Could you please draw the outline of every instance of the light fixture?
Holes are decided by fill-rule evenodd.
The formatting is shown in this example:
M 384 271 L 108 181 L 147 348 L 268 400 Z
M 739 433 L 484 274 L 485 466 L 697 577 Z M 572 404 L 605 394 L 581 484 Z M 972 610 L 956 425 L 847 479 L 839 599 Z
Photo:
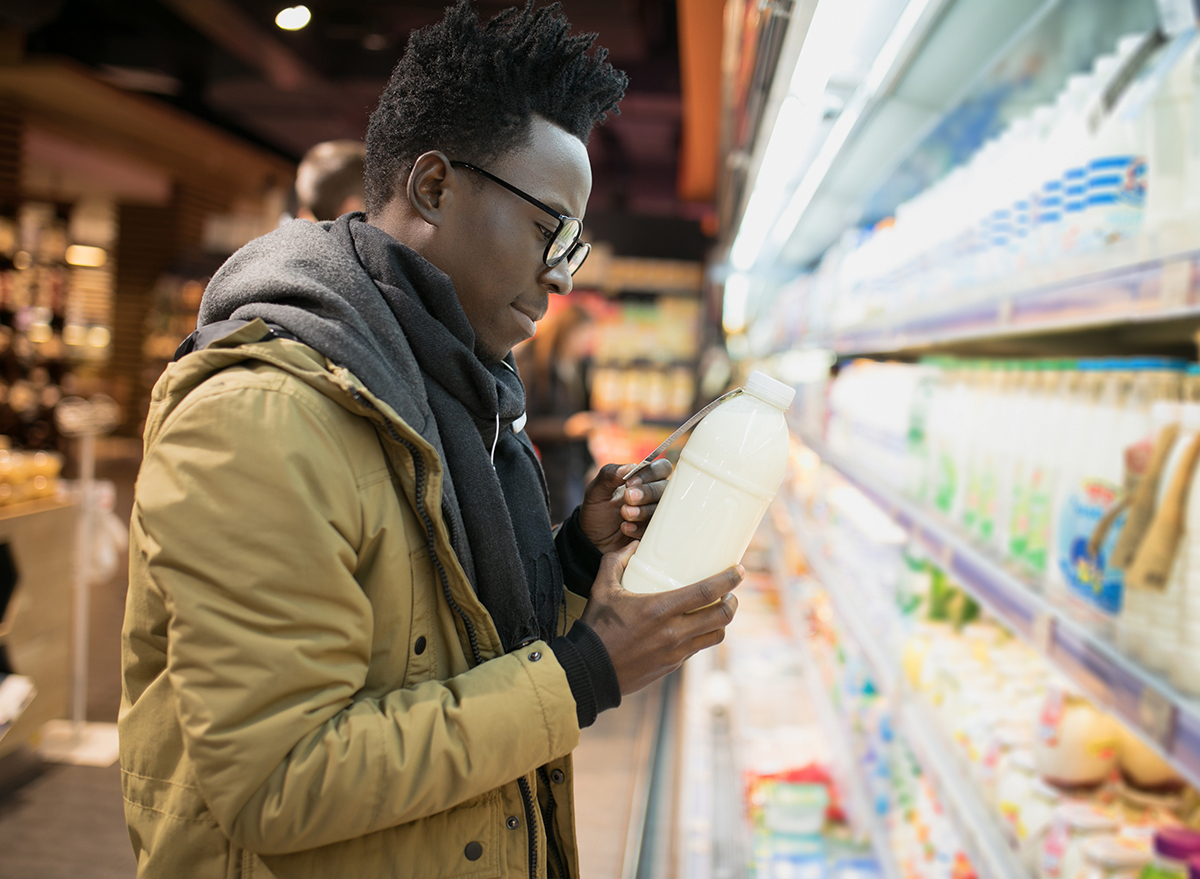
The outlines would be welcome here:
M 865 79 L 841 113 L 817 156 L 809 167 L 787 206 L 774 225 L 771 237 L 774 244 L 782 244 L 791 236 L 857 122 L 887 78 L 931 0 L 910 0 L 901 14 L 891 33 L 875 59 Z
M 65 258 L 69 265 L 81 267 L 100 267 L 105 265 L 107 261 L 107 253 L 103 248 L 94 246 L 80 245 L 71 245 L 66 249 Z
M 93 326 L 88 329 L 86 336 L 86 343 L 88 347 L 99 349 L 106 348 L 110 344 L 111 338 L 111 332 L 107 327 L 101 326 Z
M 722 320 L 723 328 L 728 335 L 735 335 L 743 332 L 746 326 L 747 306 L 750 288 L 750 278 L 742 273 L 733 273 L 726 279 L 724 288 Z
M 296 31 L 301 29 L 308 25 L 311 19 L 311 12 L 306 6 L 302 5 L 284 8 L 276 15 L 275 20 L 276 25 L 283 30 Z
M 787 186 L 799 160 L 810 149 L 821 120 L 826 116 L 832 99 L 825 94 L 834 67 L 853 44 L 857 30 L 862 27 L 860 11 L 854 3 L 819 0 L 789 83 L 789 96 L 780 107 L 743 219 L 730 253 L 731 262 L 738 271 L 750 271 L 769 240 L 775 245 L 789 238 L 836 157 L 870 101 L 883 84 L 931 0 L 909 0 L 859 88 L 841 111 L 816 155 L 789 198 Z M 773 161 L 772 152 L 791 160 L 785 166 Z M 797 108 L 803 108 L 803 122 L 797 114 Z

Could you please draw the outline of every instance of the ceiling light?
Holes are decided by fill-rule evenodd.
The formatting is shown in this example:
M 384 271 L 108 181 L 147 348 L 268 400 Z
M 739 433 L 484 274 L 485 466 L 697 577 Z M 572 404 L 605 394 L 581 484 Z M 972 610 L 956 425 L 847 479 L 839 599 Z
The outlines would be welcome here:
M 106 264 L 107 258 L 107 252 L 100 247 L 81 245 L 72 245 L 66 248 L 65 258 L 67 263 L 73 266 L 88 267 L 100 267 Z
M 311 11 L 305 6 L 300 5 L 283 9 L 275 17 L 275 23 L 279 28 L 290 31 L 295 31 L 303 28 L 311 21 Z

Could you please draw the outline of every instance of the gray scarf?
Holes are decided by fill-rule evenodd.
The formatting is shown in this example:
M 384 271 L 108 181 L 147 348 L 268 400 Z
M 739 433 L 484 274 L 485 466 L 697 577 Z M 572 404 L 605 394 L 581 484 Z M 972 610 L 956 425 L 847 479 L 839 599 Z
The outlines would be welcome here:
M 551 533 L 544 479 L 528 438 L 511 427 L 524 411 L 525 393 L 509 356 L 503 364 L 486 364 L 474 354 L 474 336 L 448 276 L 410 249 L 366 222 L 363 214 L 352 214 L 318 225 L 298 220 L 248 244 L 224 264 L 207 287 L 199 314 L 199 326 L 226 319 L 262 319 L 281 326 L 335 363 L 345 367 L 434 447 L 446 465 L 441 509 L 450 525 L 455 552 L 494 621 L 506 650 L 531 637 L 554 638 L 562 596 L 562 574 Z

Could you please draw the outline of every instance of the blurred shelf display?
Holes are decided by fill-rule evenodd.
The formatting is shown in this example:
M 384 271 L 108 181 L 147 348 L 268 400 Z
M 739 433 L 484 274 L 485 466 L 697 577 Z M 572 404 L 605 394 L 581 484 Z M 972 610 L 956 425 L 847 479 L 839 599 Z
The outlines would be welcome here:
M 1119 652 L 1114 645 L 1088 630 L 1060 608 L 1053 606 L 1035 591 L 1032 584 L 1006 568 L 1002 561 L 972 543 L 968 537 L 936 513 L 920 507 L 815 440 L 806 437 L 805 442 L 913 536 L 923 550 L 1012 632 L 1045 656 L 1093 699 L 1119 716 L 1155 746 L 1192 784 L 1200 784 L 1200 704 L 1163 679 Z
M 691 877 L 745 875 L 763 878 L 801 875 L 821 879 L 898 879 L 898 873 L 886 872 L 855 821 L 848 821 L 847 796 L 854 777 L 844 777 L 834 766 L 847 743 L 831 737 L 832 729 L 818 720 L 810 693 L 815 673 L 802 658 L 803 642 L 792 634 L 792 622 L 782 611 L 788 604 L 778 577 L 757 569 L 767 556 L 767 529 L 761 529 L 746 559 L 750 572 L 739 589 L 739 615 L 720 648 L 694 655 L 683 669 L 678 806 L 678 875 Z M 867 811 L 854 809 L 861 818 Z
M 756 177 L 738 226 L 729 230 L 726 305 L 742 317 L 751 353 L 761 355 L 799 345 L 827 347 L 844 355 L 1010 345 L 1036 350 L 1038 336 L 1142 325 L 1167 326 L 1168 336 L 1146 330 L 1108 338 L 1109 350 L 1159 350 L 1188 340 L 1171 332 L 1200 324 L 1196 267 L 1200 210 L 1194 107 L 1200 103 L 1196 72 L 1200 48 L 1193 6 L 1174 0 L 1061 0 L 999 4 L 973 0 L 897 2 L 878 10 L 890 26 L 857 34 L 866 58 L 876 59 L 869 75 L 834 62 L 825 91 L 826 121 L 803 126 L 794 116 L 805 102 L 801 83 L 822 72 L 815 42 L 834 25 L 818 16 L 790 38 L 772 87 L 777 113 L 766 118 L 753 161 Z M 834 103 L 843 82 L 859 83 L 852 97 Z M 795 148 L 797 130 L 812 139 L 809 149 Z M 771 150 L 776 138 L 791 148 Z
M 1070 827 L 1092 827 L 1138 865 L 1150 861 L 1155 835 L 1196 821 L 1199 798 L 1184 782 L 1195 775 L 1177 759 L 1167 764 L 1146 741 L 1146 728 L 1122 713 L 1120 705 L 1103 702 L 1075 668 L 1011 635 L 1026 635 L 974 588 L 972 565 L 962 577 L 952 558 L 925 544 L 927 522 L 895 522 L 894 499 L 866 492 L 811 450 L 797 446 L 791 491 L 773 515 L 780 546 L 777 575 L 799 585 L 810 568 L 818 585 L 795 589 L 796 603 L 846 636 L 835 654 L 860 665 L 853 674 L 871 686 L 841 684 L 842 693 L 879 693 L 874 710 L 886 718 L 888 737 L 910 754 L 949 824 L 940 832 L 962 841 L 962 855 L 953 868 L 960 875 L 1050 879 L 1063 875 L 1064 835 Z M 896 817 L 907 812 L 887 805 L 887 797 L 875 801 L 889 828 L 892 852 L 903 875 L 912 875 L 913 857 L 897 833 Z M 853 729 L 863 726 L 862 697 L 835 702 L 836 714 Z M 856 763 L 864 784 L 880 776 L 871 750 L 862 750 Z M 818 632 L 808 638 L 819 655 L 823 639 Z M 891 758 L 889 775 L 896 786 L 896 760 Z

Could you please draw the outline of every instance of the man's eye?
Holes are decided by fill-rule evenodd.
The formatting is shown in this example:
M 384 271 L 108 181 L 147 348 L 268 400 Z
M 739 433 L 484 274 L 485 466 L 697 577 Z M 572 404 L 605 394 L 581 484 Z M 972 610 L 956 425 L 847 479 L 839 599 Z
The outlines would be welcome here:
M 544 240 L 549 241 L 554 235 L 554 231 L 539 225 L 539 230 Z

